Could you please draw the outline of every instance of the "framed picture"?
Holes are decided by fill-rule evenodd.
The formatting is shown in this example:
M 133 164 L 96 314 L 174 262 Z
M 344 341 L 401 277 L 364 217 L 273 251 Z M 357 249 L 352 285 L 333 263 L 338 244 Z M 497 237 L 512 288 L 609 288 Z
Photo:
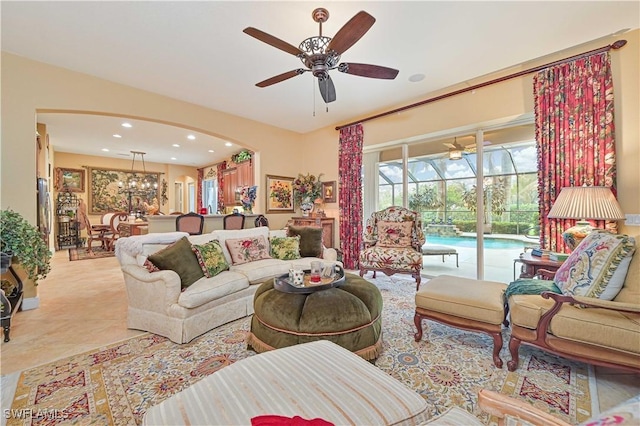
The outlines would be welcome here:
M 266 175 L 266 213 L 290 213 L 294 212 L 293 183 L 294 179 L 293 177 L 289 177 Z
M 324 203 L 336 203 L 336 181 L 330 181 L 328 182 L 322 182 L 322 198 Z
M 109 212 L 129 212 L 130 207 L 132 211 L 147 211 L 148 207 L 158 203 L 158 191 L 161 191 L 160 178 L 160 173 L 114 169 L 89 168 L 89 213 L 97 215 Z M 135 190 L 129 191 L 125 188 L 120 188 L 119 182 L 126 182 L 135 177 L 136 181 L 141 181 L 145 180 L 150 183 L 152 189 L 154 184 L 158 184 L 158 190 L 137 191 Z
M 55 168 L 55 189 L 59 191 L 80 192 L 85 192 L 85 170 L 79 169 Z

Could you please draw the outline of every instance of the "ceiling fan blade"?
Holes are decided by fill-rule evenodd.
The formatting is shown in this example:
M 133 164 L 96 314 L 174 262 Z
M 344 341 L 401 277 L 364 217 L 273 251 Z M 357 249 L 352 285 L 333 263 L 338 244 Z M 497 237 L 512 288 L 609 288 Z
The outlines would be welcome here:
M 364 11 L 360 11 L 345 24 L 335 35 L 327 47 L 326 51 L 334 50 L 339 56 L 343 53 L 357 42 L 371 27 L 375 22 L 375 18 Z
M 382 79 L 395 79 L 395 78 L 399 72 L 398 70 L 386 67 L 368 64 L 350 63 L 341 63 L 338 67 L 339 71 L 349 74 L 366 77 Z
M 289 71 L 275 76 L 260 82 L 255 85 L 262 88 L 263 88 L 283 81 L 304 73 L 307 70 L 301 69 L 297 69 L 295 70 Z
M 324 99 L 325 103 L 329 103 L 336 100 L 336 96 L 335 87 L 333 82 L 329 75 L 327 78 L 323 80 L 318 79 L 319 88 L 323 99 Z
M 305 56 L 305 53 L 298 48 L 288 43 L 262 31 L 252 27 L 248 27 L 243 30 L 243 32 L 263 42 L 286 52 L 296 56 L 300 55 Z

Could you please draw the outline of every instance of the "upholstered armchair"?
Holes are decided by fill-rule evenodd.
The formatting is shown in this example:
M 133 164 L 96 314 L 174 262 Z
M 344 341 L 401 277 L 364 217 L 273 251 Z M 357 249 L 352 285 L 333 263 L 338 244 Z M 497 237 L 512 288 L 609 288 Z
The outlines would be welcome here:
M 421 281 L 422 255 L 421 248 L 425 241 L 421 220 L 416 212 L 402 207 L 394 206 L 373 213 L 368 220 L 364 233 L 364 248 L 361 252 L 359 258 L 360 277 L 368 271 L 373 271 L 375 279 L 377 270 L 389 275 L 397 273 L 411 274 L 416 281 L 416 290 L 419 289 Z

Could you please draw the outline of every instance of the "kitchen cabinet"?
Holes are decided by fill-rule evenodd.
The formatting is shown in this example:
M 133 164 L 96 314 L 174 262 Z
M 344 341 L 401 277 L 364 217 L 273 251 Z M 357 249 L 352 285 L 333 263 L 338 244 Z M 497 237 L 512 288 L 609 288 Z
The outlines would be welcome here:
M 236 164 L 234 167 L 226 169 L 222 172 L 223 178 L 223 198 L 225 206 L 240 205 L 239 193 L 242 187 L 254 185 L 253 169 L 251 160 Z
M 237 164 L 236 168 L 237 170 L 237 186 L 240 187 L 250 186 L 254 185 L 253 169 L 251 160 L 241 163 Z

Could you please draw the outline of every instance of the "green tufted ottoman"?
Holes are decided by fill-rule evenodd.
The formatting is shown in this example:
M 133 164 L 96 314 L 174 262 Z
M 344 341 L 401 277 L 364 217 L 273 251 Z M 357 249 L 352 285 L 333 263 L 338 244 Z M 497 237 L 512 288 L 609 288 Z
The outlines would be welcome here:
M 247 340 L 248 346 L 259 353 L 275 349 L 318 340 L 329 340 L 353 352 L 367 360 L 376 359 L 382 350 L 382 333 L 381 329 L 382 297 L 377 287 L 364 279 L 352 274 L 345 274 L 345 283 L 340 287 L 319 291 L 309 294 L 292 294 L 275 290 L 272 279 L 264 283 L 256 291 L 254 298 L 254 313 L 251 323 L 251 330 Z

